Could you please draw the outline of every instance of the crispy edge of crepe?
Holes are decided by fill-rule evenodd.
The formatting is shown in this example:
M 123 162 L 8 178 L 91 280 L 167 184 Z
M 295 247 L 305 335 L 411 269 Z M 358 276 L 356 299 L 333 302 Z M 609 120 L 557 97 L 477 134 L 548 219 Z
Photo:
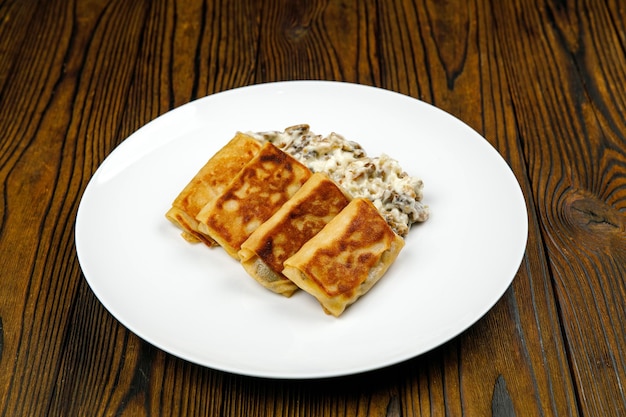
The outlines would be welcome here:
M 252 137 L 238 131 L 235 136 L 224 146 L 213 155 L 176 197 L 166 215 L 169 220 L 182 230 L 181 236 L 190 242 L 202 242 L 209 246 L 216 246 L 217 242 L 199 229 L 196 217 L 203 207 L 218 196 L 227 186 L 236 175 L 261 149 L 262 144 Z
M 346 308 L 370 290 L 378 282 L 395 260 L 404 245 L 404 240 L 393 231 L 370 201 L 362 198 L 358 198 L 353 200 L 315 236 L 303 245 L 299 251 L 284 262 L 283 274 L 302 289 L 315 297 L 320 303 L 326 313 L 339 318 Z
M 241 246 L 239 257 L 242 265 L 249 275 L 266 288 L 289 298 L 298 288 L 293 282 L 282 274 L 283 262 L 298 251 L 302 245 L 316 234 L 349 203 L 350 197 L 337 185 L 323 173 L 314 173 L 298 191 L 264 223 L 255 230 Z
M 255 156 L 241 170 L 219 196 L 202 208 L 196 217 L 200 231 L 208 235 L 227 251 L 229 255 L 238 260 L 238 253 L 243 242 L 249 237 L 251 233 L 269 218 L 287 201 L 294 195 L 309 178 L 312 174 L 308 168 L 295 159 L 272 144 L 267 142 Z

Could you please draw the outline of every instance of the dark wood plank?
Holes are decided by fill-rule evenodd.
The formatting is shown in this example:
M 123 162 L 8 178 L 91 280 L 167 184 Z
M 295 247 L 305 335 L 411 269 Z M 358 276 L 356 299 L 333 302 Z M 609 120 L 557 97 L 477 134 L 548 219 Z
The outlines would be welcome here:
M 368 85 L 374 84 L 380 79 L 376 49 L 376 34 L 377 11 L 374 3 L 370 1 L 361 2 L 349 1 L 330 2 L 326 1 L 276 1 L 267 3 L 261 18 L 261 33 L 255 81 L 262 82 L 289 80 L 318 79 L 357 82 Z
M 519 135 L 524 147 L 533 193 L 545 242 L 578 395 L 584 415 L 618 415 L 625 413 L 626 401 L 622 388 L 625 374 L 624 288 L 626 241 L 624 216 L 626 157 L 624 153 L 624 121 L 620 111 L 624 104 L 624 90 L 608 86 L 624 85 L 624 47 L 615 30 L 624 26 L 602 2 L 584 2 L 573 4 L 546 2 L 538 7 L 499 3 L 494 8 L 506 24 L 498 25 L 498 36 L 502 43 L 506 72 L 511 81 L 513 103 L 519 123 Z
M 2 169 L 3 223 L 1 239 L 3 258 L 12 261 L 3 267 L 1 284 L 4 338 L 0 406 L 3 415 L 45 415 L 57 389 L 59 364 L 62 360 L 65 336 L 81 279 L 73 244 L 73 223 L 80 195 L 94 168 L 112 147 L 120 114 L 117 97 L 122 97 L 119 89 L 129 85 L 139 31 L 144 15 L 142 8 L 123 4 L 67 4 L 63 2 L 46 2 L 36 8 L 23 41 L 19 44 L 5 44 L 14 60 L 2 93 L 3 127 Z M 122 22 L 121 27 L 110 33 L 109 22 Z

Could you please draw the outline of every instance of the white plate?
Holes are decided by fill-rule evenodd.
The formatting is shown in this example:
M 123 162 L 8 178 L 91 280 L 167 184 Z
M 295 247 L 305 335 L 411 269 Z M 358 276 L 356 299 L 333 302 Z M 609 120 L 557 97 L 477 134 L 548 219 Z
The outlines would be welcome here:
M 262 84 L 223 92 L 188 103 L 152 121 L 130 136 L 106 158 L 87 186 L 77 214 L 76 239 L 78 257 L 88 283 L 103 305 L 125 326 L 150 343 L 177 356 L 208 367 L 244 375 L 279 378 L 312 378 L 338 376 L 376 369 L 417 356 L 445 342 L 467 329 L 489 310 L 508 288 L 521 263 L 527 240 L 527 213 L 521 189 L 507 164 L 487 141 L 459 120 L 429 104 L 385 90 L 353 84 L 316 81 L 297 81 Z M 327 315 L 313 298 L 301 292 L 288 299 L 265 290 L 222 250 L 186 243 L 164 216 L 174 198 L 207 159 L 237 132 L 278 130 L 305 122 L 319 135 L 334 131 L 362 144 L 370 156 L 386 153 L 398 160 L 406 171 L 425 180 L 425 201 L 431 208 L 431 219 L 413 228 L 397 261 L 373 289 L 337 319 Z

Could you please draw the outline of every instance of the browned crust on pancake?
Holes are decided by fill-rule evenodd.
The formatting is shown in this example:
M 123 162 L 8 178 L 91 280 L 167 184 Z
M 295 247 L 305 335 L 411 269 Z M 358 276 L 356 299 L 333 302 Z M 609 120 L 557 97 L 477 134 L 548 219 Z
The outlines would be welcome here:
M 312 176 L 294 196 L 288 201 L 266 222 L 257 229 L 241 247 L 253 252 L 274 270 L 280 273 L 283 268 L 283 263 L 286 259 L 299 250 L 302 245 L 317 233 L 348 204 L 350 200 L 338 186 L 323 174 L 317 173 Z
M 256 229 L 269 218 L 288 200 L 295 194 L 311 175 L 310 170 L 299 162 L 270 143 L 266 143 L 250 162 L 245 165 L 218 197 L 204 207 L 195 218 L 200 222 L 200 230 L 207 234 L 222 246 L 232 256 L 238 260 L 238 252 L 242 244 L 250 235 Z
M 346 307 L 368 291 L 384 274 L 404 245 L 403 239 L 395 234 L 370 201 L 358 198 L 354 200 L 337 216 L 295 254 L 284 262 L 283 274 L 289 278 L 301 288 L 315 296 L 327 312 L 337 316 L 341 314 Z
M 242 264 L 249 274 L 267 288 L 278 293 L 289 296 L 298 287 L 282 274 L 283 262 L 299 250 L 301 246 L 316 234 L 329 222 L 351 201 L 338 186 L 324 174 L 317 173 L 312 175 L 302 188 L 273 215 L 255 231 L 249 237 L 241 246 L 239 254 Z M 259 263 L 263 263 L 262 268 Z
M 171 209 L 165 214 L 167 218 L 183 230 L 183 237 L 190 241 L 199 240 L 210 246 L 216 246 L 215 241 L 199 230 L 196 217 L 203 207 L 219 195 L 228 185 L 240 170 L 258 153 L 262 146 L 258 141 L 248 135 L 239 132 L 210 159 L 197 173 L 173 201 Z

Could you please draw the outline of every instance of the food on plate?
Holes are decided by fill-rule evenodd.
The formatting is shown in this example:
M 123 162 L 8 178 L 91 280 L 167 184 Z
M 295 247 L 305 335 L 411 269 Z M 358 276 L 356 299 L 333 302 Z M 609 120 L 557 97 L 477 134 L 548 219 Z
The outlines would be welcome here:
M 205 164 L 179 194 L 173 202 L 170 209 L 165 216 L 182 230 L 182 237 L 191 242 L 203 242 L 209 246 L 216 246 L 217 244 L 214 240 L 198 229 L 198 222 L 196 218 L 201 209 L 218 196 L 245 164 L 249 162 L 262 147 L 258 140 L 239 132 Z
M 269 141 L 295 158 L 315 172 L 324 172 L 347 192 L 353 198 L 363 197 L 373 202 L 376 207 L 395 232 L 406 238 L 412 223 L 426 221 L 429 216 L 429 208 L 422 202 L 423 194 L 423 181 L 406 173 L 397 161 L 384 154 L 378 157 L 369 157 L 358 143 L 348 140 L 336 133 L 332 133 L 325 137 L 311 132 L 308 125 L 302 124 L 287 128 L 283 131 L 257 132 L 249 132 L 248 134 L 262 141 Z
M 241 246 L 239 254 L 242 265 L 249 274 L 265 287 L 275 292 L 290 297 L 298 287 L 282 274 L 284 261 L 299 250 L 301 246 L 315 235 L 349 203 L 350 199 L 337 185 L 324 174 L 315 172 L 307 181 L 281 208 L 255 230 Z
M 295 254 L 284 261 L 283 274 L 299 287 L 315 297 L 322 306 L 325 312 L 337 317 L 343 313 L 345 308 L 369 291 L 376 282 L 380 279 L 395 260 L 404 245 L 404 240 L 394 232 L 370 201 L 363 198 L 355 198 L 318 233 L 303 245 Z
M 219 195 L 202 208 L 196 217 L 199 223 L 198 227 L 201 232 L 209 236 L 225 249 L 227 253 L 236 259 L 242 243 L 262 224 L 288 200 L 292 197 L 309 178 L 312 174 L 309 169 L 293 158 L 270 143 L 266 143 L 259 151 L 239 172 Z
M 328 314 L 339 317 L 347 307 L 369 291 L 393 263 L 404 245 L 404 239 L 413 223 L 428 220 L 430 208 L 422 202 L 423 182 L 418 178 L 409 176 L 395 160 L 384 154 L 378 157 L 369 157 L 359 144 L 333 132 L 325 137 L 312 133 L 308 125 L 302 124 L 287 128 L 283 131 L 237 133 L 233 139 L 210 159 L 176 197 L 166 217 L 183 230 L 182 236 L 190 242 L 201 241 L 210 246 L 220 246 L 232 257 L 240 262 L 244 270 L 265 288 L 289 298 L 299 288 L 315 297 Z

